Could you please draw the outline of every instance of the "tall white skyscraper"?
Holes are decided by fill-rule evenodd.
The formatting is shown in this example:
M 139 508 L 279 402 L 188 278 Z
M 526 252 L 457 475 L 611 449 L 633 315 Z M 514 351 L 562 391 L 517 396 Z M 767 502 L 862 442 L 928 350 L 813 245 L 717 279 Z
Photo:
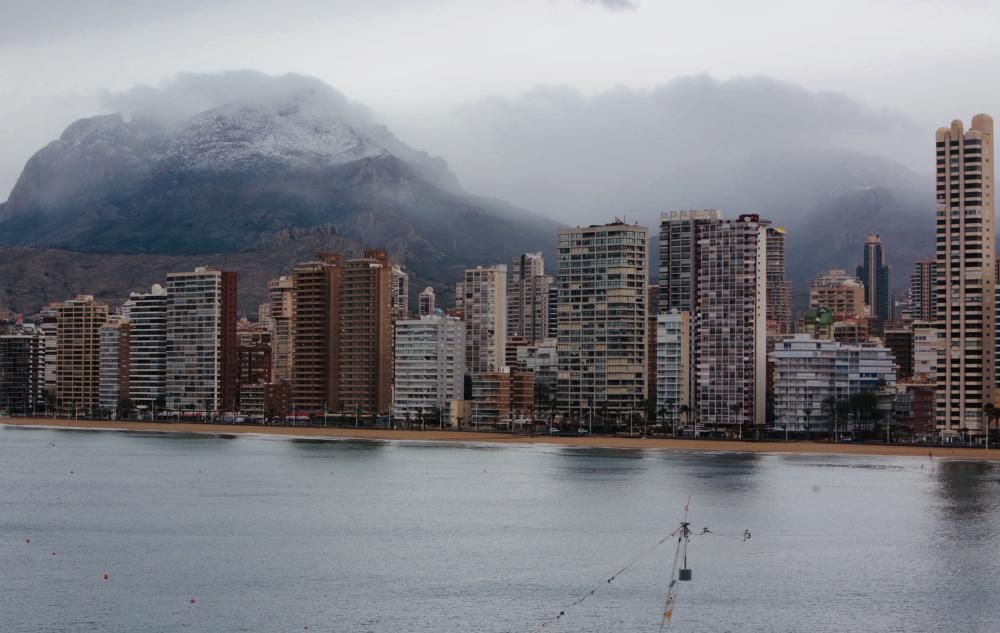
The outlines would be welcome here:
M 130 397 L 137 408 L 141 410 L 163 409 L 166 404 L 166 368 L 167 342 L 166 335 L 167 313 L 167 294 L 165 288 L 156 283 L 149 293 L 133 293 L 126 304 L 130 323 L 130 343 L 129 348 L 130 370 Z
M 169 409 L 212 410 L 228 409 L 235 405 L 237 360 L 236 307 L 236 274 L 200 267 L 191 272 L 168 273 L 167 277 L 166 362 L 166 381 L 167 405 Z
M 994 403 L 995 361 L 995 233 L 994 124 L 987 114 L 973 116 L 971 129 L 965 130 L 961 121 L 953 121 L 950 127 L 937 129 L 936 135 L 937 183 L 937 253 L 935 270 L 936 300 L 936 322 L 942 335 L 945 350 L 938 368 L 938 388 L 936 394 L 936 412 L 938 428 L 943 435 L 954 437 L 964 432 L 978 436 L 985 432 L 983 406 Z

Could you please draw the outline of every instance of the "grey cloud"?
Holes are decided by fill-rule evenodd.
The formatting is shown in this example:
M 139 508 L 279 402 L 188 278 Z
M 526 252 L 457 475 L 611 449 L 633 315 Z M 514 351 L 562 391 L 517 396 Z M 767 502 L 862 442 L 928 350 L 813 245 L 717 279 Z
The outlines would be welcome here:
M 619 11 L 623 10 L 632 11 L 636 10 L 639 6 L 638 0 L 582 0 L 584 4 L 595 5 L 600 5 L 608 9 L 615 11 Z
M 911 177 L 904 167 L 880 159 L 846 160 L 848 153 L 859 152 L 903 159 L 917 155 L 926 135 L 901 114 L 867 107 L 843 94 L 808 91 L 799 86 L 759 76 L 720 81 L 703 74 L 675 79 L 649 91 L 620 87 L 589 97 L 570 87 L 542 86 L 512 100 L 494 97 L 462 107 L 432 149 L 446 156 L 467 187 L 569 220 L 585 220 L 623 213 L 649 216 L 665 208 L 713 206 L 780 206 L 776 192 L 795 200 L 797 195 L 815 197 L 840 186 L 862 186 Z
M 370 127 L 377 125 L 373 115 L 365 106 L 350 101 L 339 91 L 317 78 L 292 73 L 274 76 L 251 70 L 232 70 L 216 73 L 183 73 L 157 86 L 141 85 L 124 92 L 105 93 L 104 102 L 109 109 L 129 117 L 149 119 L 168 126 L 178 124 L 203 111 L 224 105 L 248 103 L 261 107 L 280 109 L 293 103 L 301 107 L 305 103 L 329 113 L 333 113 L 349 124 Z

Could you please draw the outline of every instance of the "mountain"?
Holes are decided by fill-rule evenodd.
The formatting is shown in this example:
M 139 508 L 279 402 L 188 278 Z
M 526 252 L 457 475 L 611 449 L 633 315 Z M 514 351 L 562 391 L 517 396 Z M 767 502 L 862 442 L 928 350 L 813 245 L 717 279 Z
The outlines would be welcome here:
M 128 260 L 131 268 L 147 277 L 142 286 L 158 281 L 161 256 L 195 256 L 190 261 L 208 261 L 205 256 L 255 252 L 257 259 L 283 265 L 267 274 L 274 276 L 285 271 L 287 236 L 312 231 L 322 236 L 336 236 L 344 249 L 374 246 L 386 248 L 422 281 L 444 288 L 454 282 L 463 266 L 508 261 L 520 251 L 552 249 L 556 223 L 497 201 L 466 194 L 444 162 L 403 144 L 361 108 L 348 103 L 338 92 L 316 80 L 298 76 L 271 78 L 252 73 L 250 79 L 270 88 L 262 94 L 243 94 L 183 116 L 165 117 L 151 111 L 97 116 L 75 122 L 28 161 L 7 201 L 0 205 L 0 246 L 112 255 L 149 255 Z M 73 290 L 87 290 L 107 281 L 75 273 Z M 9 296 L 9 307 L 28 310 L 38 295 Z M 3 249 L 0 259 L 23 258 L 28 251 Z M 264 286 L 260 283 L 247 302 L 263 296 Z

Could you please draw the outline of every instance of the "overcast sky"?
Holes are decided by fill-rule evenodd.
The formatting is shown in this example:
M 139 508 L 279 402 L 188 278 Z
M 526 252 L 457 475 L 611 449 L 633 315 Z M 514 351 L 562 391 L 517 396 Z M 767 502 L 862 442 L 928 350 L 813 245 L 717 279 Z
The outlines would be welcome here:
M 139 3 L 129 0 L 0 0 L 0 200 L 6 195 L 27 158 L 77 118 L 109 110 L 107 95 L 141 84 L 157 85 L 180 72 L 248 68 L 270 73 L 295 72 L 318 77 L 375 111 L 404 141 L 446 157 L 460 176 L 497 194 L 479 172 L 462 164 L 476 160 L 473 149 L 458 146 L 443 129 L 482 110 L 491 116 L 529 106 L 537 112 L 538 94 L 580 101 L 593 121 L 610 95 L 625 95 L 631 105 L 660 94 L 675 79 L 706 73 L 714 86 L 746 86 L 726 80 L 759 76 L 776 80 L 793 105 L 804 101 L 858 115 L 846 129 L 860 147 L 880 120 L 895 129 L 888 138 L 911 137 L 894 150 L 881 143 L 878 150 L 919 169 L 930 165 L 920 149 L 936 127 L 958 116 L 966 121 L 977 112 L 1000 113 L 999 48 L 1000 3 L 985 0 L 846 0 L 819 2 L 803 0 L 722 0 L 699 2 L 672 0 L 387 0 L 222 1 L 178 0 Z

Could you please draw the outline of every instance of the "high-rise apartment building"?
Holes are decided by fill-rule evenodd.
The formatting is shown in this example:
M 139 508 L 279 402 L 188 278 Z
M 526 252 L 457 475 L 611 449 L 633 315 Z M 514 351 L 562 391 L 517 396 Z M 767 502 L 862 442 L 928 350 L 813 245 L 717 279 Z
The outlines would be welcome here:
M 56 400 L 62 411 L 77 413 L 94 411 L 99 405 L 100 361 L 100 340 L 99 331 L 108 319 L 108 305 L 97 302 L 91 295 L 80 295 L 56 306 L 57 316 L 56 324 L 57 340 L 56 369 Z
M 548 333 L 549 302 L 549 289 L 552 283 L 552 278 L 545 275 L 542 252 L 523 254 L 513 260 L 512 274 L 507 291 L 507 337 L 519 337 L 528 343 L 537 343 L 545 339 Z
M 0 410 L 14 416 L 31 414 L 44 411 L 47 405 L 45 398 L 45 336 L 40 329 L 33 326 L 23 326 L 15 331 L 0 335 Z
M 269 318 L 271 330 L 272 362 L 272 379 L 276 382 L 292 382 L 293 352 L 293 325 L 295 305 L 295 297 L 293 276 L 283 276 L 268 282 Z
M 446 410 L 450 401 L 463 399 L 465 367 L 465 324 L 458 319 L 439 315 L 431 315 L 396 322 L 394 373 L 393 415 L 402 418 L 419 419 L 421 415 Z
M 691 332 L 690 313 L 674 309 L 667 313 L 662 313 L 657 316 L 656 327 L 657 331 L 655 352 L 657 359 L 657 380 L 656 384 L 658 420 L 662 422 L 675 422 L 681 406 L 692 407 L 691 382 Z
M 660 292 L 659 309 L 660 313 L 668 313 L 672 309 L 693 313 L 697 310 L 698 266 L 698 227 L 721 220 L 721 214 L 716 210 L 696 210 L 694 211 L 678 211 L 662 214 L 660 222 L 659 263 L 659 276 Z
M 559 229 L 558 234 L 559 263 L 558 270 L 558 405 L 573 419 L 582 419 L 586 412 L 599 412 L 609 419 L 632 414 L 639 409 L 646 396 L 647 292 L 648 269 L 647 256 L 647 228 L 616 221 L 611 224 Z
M 338 325 L 339 331 L 338 363 L 339 369 L 337 405 L 340 410 L 365 414 L 386 414 L 391 409 L 393 321 L 392 289 L 393 275 L 385 250 L 365 250 L 363 257 L 345 261 L 341 274 Z
M 404 271 L 400 265 L 393 265 L 391 269 L 391 293 L 392 319 L 404 319 L 409 317 L 409 277 L 408 273 Z
M 460 306 L 464 311 L 464 318 L 466 329 L 466 371 L 471 374 L 496 371 L 505 365 L 505 348 L 507 336 L 507 303 L 506 298 L 507 282 L 506 278 L 507 272 L 506 265 L 466 269 L 461 287 L 462 291 Z
M 839 269 L 833 269 L 817 275 L 810 284 L 810 307 L 815 309 L 824 308 L 828 309 L 835 320 L 838 320 L 865 315 L 865 300 L 864 287 L 858 279 Z
M 697 302 L 692 340 L 694 348 L 695 403 L 698 417 L 702 424 L 731 433 L 742 434 L 744 426 L 764 423 L 766 398 L 766 221 L 755 214 L 743 214 L 734 220 L 719 220 L 708 222 L 698 230 L 697 267 L 698 271 Z
M 57 304 L 50 304 L 42 309 L 39 327 L 44 337 L 45 353 L 44 392 L 51 398 L 55 398 L 57 393 L 57 365 L 58 343 L 57 321 L 58 317 Z
M 238 280 L 237 273 L 198 267 L 194 271 L 169 273 L 167 277 L 166 358 L 166 388 L 168 408 L 178 410 L 235 411 L 237 396 L 237 286 Z
M 944 436 L 955 437 L 964 429 L 971 435 L 980 435 L 985 431 L 983 406 L 994 402 L 995 365 L 995 234 L 994 125 L 989 115 L 980 114 L 973 117 L 971 127 L 964 131 L 962 121 L 954 120 L 950 127 L 937 129 L 936 136 L 937 179 L 936 321 L 943 338 L 945 350 L 938 371 L 939 378 L 936 402 L 938 428 Z
M 99 330 L 100 349 L 99 356 L 100 371 L 99 382 L 99 407 L 106 411 L 117 412 L 119 403 L 129 399 L 130 389 L 130 348 L 129 323 L 119 315 L 112 315 Z
M 913 375 L 914 381 L 937 385 L 938 379 L 938 365 L 943 362 L 944 348 L 942 334 L 933 322 L 915 321 L 913 325 Z
M 910 312 L 914 320 L 933 322 L 935 316 L 936 298 L 935 294 L 936 278 L 936 262 L 933 258 L 915 262 L 910 287 Z
M 863 263 L 857 267 L 857 276 L 861 280 L 864 290 L 865 303 L 869 308 L 869 314 L 882 322 L 888 321 L 892 319 L 893 300 L 891 294 L 891 275 L 890 268 L 885 262 L 884 248 L 879 235 L 873 234 L 867 236 L 864 247 L 863 256 Z
M 766 268 L 767 320 L 771 329 L 778 334 L 791 333 L 792 327 L 791 282 L 786 279 L 786 259 L 785 254 L 786 230 L 781 227 L 767 227 L 767 259 Z
M 436 304 L 436 299 L 434 289 L 429 286 L 419 293 L 418 300 L 418 316 L 430 316 L 435 314 Z
M 549 296 L 548 301 L 548 324 L 546 338 L 555 341 L 558 337 L 558 321 L 559 291 L 558 284 L 554 281 L 550 285 L 548 292 Z
M 342 262 L 338 254 L 324 253 L 317 256 L 316 260 L 297 264 L 292 271 L 294 305 L 293 310 L 291 365 L 292 399 L 297 411 L 338 411 L 337 400 L 340 372 L 338 363 L 340 342 L 339 309 Z
M 167 291 L 161 286 L 155 283 L 149 293 L 132 293 L 126 304 L 129 322 L 129 396 L 138 410 L 163 410 L 166 406 L 167 311 Z

